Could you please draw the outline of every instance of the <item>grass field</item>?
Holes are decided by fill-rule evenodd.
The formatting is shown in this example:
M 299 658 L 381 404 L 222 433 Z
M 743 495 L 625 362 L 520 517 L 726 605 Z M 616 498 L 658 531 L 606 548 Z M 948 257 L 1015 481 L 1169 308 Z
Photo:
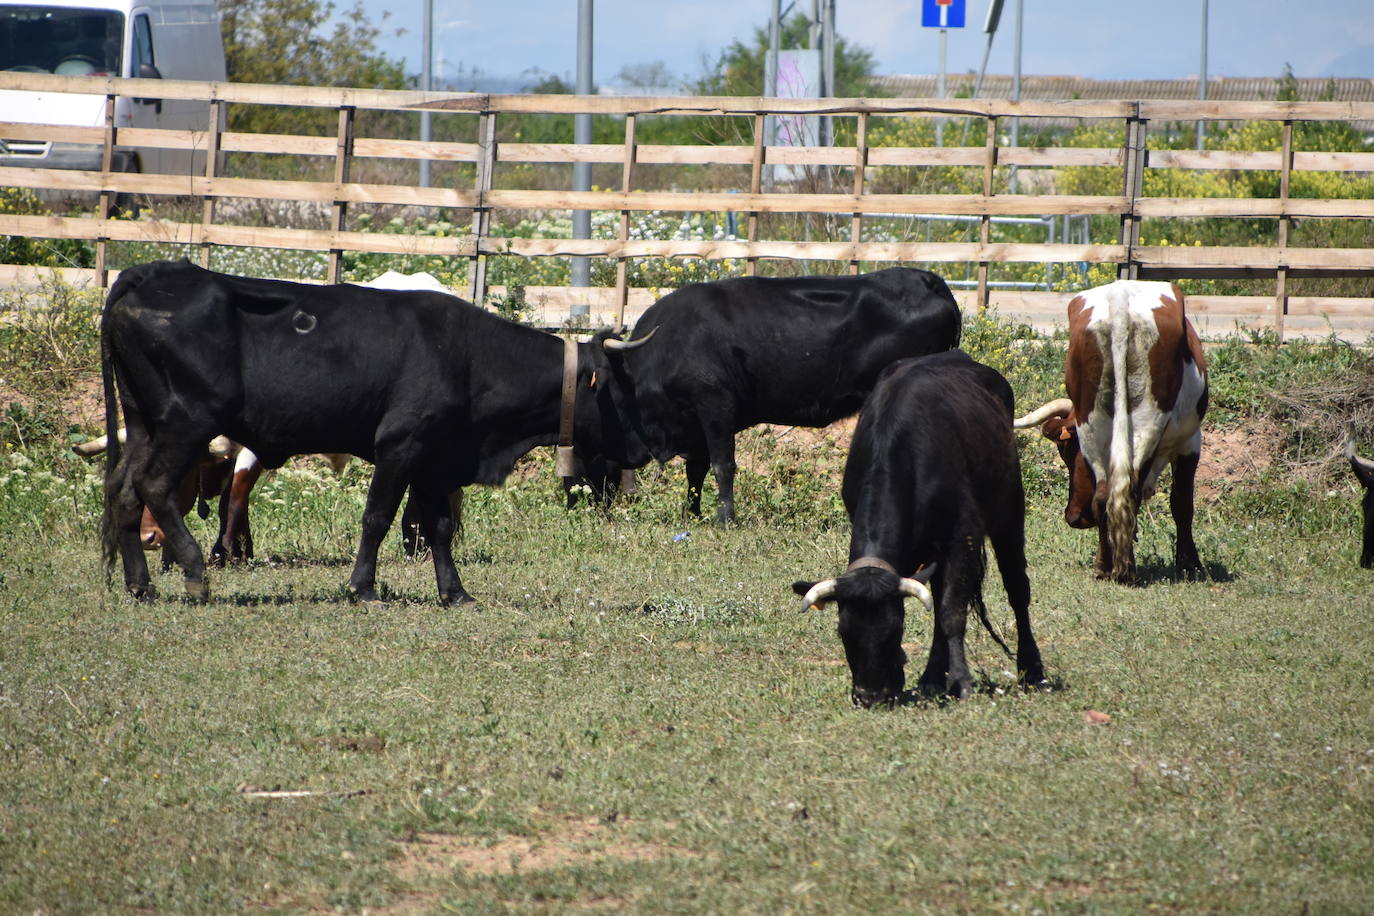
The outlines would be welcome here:
M 1148 505 L 1137 550 L 1145 585 L 1127 589 L 1090 579 L 1094 535 L 1062 524 L 1063 491 L 1045 442 L 1025 437 L 1032 616 L 1055 691 L 1022 694 L 994 642 L 971 628 L 970 659 L 984 689 L 965 703 L 913 702 L 889 711 L 855 711 L 832 614 L 801 611 L 789 583 L 842 570 L 849 536 L 836 489 L 844 448 L 820 435 L 792 444 L 758 431 L 745 436 L 737 528 L 679 521 L 680 464 L 648 476 L 642 498 L 611 513 L 564 512 L 548 454 L 537 452 L 503 488 L 471 490 L 459 566 L 481 610 L 438 608 L 432 572 L 388 539 L 379 576 L 391 601 L 380 607 L 349 604 L 344 594 L 368 472 L 355 464 L 340 481 L 306 464 L 265 479 L 252 510 L 261 561 L 211 575 L 211 603 L 136 603 L 104 585 L 96 540 L 98 472 L 40 444 L 11 445 L 0 467 L 0 912 L 156 911 L 533 912 L 624 909 L 636 912 L 1370 912 L 1374 887 L 1374 573 L 1359 569 L 1357 492 L 1349 474 L 1307 477 L 1278 462 L 1207 484 L 1196 522 L 1206 581 L 1173 582 L 1167 500 Z M 1273 444 L 1240 424 L 1281 370 L 1239 351 L 1216 359 L 1217 423 L 1239 447 L 1234 463 Z M 913 609 L 906 632 L 912 667 L 923 663 L 931 622 Z M 1011 616 L 994 576 L 984 588 L 995 625 L 1009 632 Z M 163 595 L 180 594 L 179 572 L 156 578 Z

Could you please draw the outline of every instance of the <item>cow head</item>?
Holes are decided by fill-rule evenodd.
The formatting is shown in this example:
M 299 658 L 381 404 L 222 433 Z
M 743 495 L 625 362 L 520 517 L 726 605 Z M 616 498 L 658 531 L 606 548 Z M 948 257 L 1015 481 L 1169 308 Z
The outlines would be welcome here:
M 900 696 L 905 684 L 904 669 L 907 657 L 901 645 L 904 628 L 904 598 L 918 597 L 928 609 L 933 608 L 933 599 L 927 584 L 934 568 L 927 568 L 915 578 L 902 578 L 888 568 L 869 566 L 856 567 L 856 563 L 842 576 L 817 582 L 796 581 L 791 588 L 804 598 L 803 608 L 821 608 L 832 599 L 838 606 L 838 631 L 843 643 L 852 678 L 851 699 L 856 706 L 867 708 L 877 705 L 892 707 Z
M 1077 420 L 1072 403 L 1068 398 L 1051 401 L 1029 414 L 1014 421 L 1014 427 L 1018 429 L 1030 428 L 1039 424 L 1042 435 L 1055 445 L 1065 465 L 1069 477 L 1068 500 L 1065 511 L 1065 521 L 1071 527 L 1083 529 L 1097 526 L 1100 513 L 1098 486 L 1092 470 L 1082 452 L 1078 438 Z
M 626 368 L 623 354 L 626 349 L 638 346 L 644 339 L 625 343 L 608 330 L 596 334 L 590 342 L 579 345 L 575 430 L 573 439 L 578 455 L 584 462 L 601 463 L 608 462 L 625 467 L 640 467 L 648 462 L 649 456 L 635 396 L 633 380 Z

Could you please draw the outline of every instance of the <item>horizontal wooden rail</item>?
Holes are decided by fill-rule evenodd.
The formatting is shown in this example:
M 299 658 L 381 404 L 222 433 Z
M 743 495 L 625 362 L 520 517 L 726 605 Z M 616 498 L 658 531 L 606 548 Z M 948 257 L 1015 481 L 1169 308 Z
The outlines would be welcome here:
M 641 259 L 726 260 L 753 274 L 763 260 L 825 261 L 855 270 L 891 262 L 933 265 L 977 289 L 957 293 L 979 307 L 1013 304 L 1028 316 L 1063 311 L 1061 294 L 997 288 L 1025 271 L 989 274 L 990 264 L 1111 265 L 1119 275 L 1179 279 L 1261 278 L 1275 282 L 1275 296 L 1189 297 L 1194 314 L 1284 329 L 1284 315 L 1316 323 L 1334 316 L 1374 323 L 1374 300 L 1289 295 L 1288 280 L 1301 277 L 1374 277 L 1374 248 L 1299 247 L 1288 240 L 1295 221 L 1374 221 L 1374 194 L 1344 199 L 1297 198 L 1315 187 L 1360 188 L 1374 170 L 1374 151 L 1294 150 L 1294 124 L 1304 121 L 1374 121 L 1374 103 L 1175 101 L 1011 101 L 1003 99 L 782 99 L 751 97 L 633 97 L 504 95 L 54 76 L 0 71 L 0 90 L 72 93 L 105 100 L 107 124 L 81 127 L 9 122 L 0 110 L 0 138 L 19 148 L 0 165 L 0 184 L 53 195 L 98 197 L 104 214 L 116 199 L 141 200 L 158 217 L 135 220 L 0 214 L 0 235 L 85 240 L 94 245 L 97 283 L 108 283 L 111 245 L 134 242 L 189 246 L 208 264 L 215 246 L 284 248 L 325 253 L 329 278 L 338 278 L 345 251 L 451 258 L 468 271 L 472 299 L 512 292 L 486 286 L 489 259 L 590 257 L 617 261 L 615 289 L 525 289 L 550 321 L 558 307 L 592 302 L 593 312 L 618 324 L 661 291 L 628 288 L 629 266 Z M 208 116 L 205 129 L 160 130 L 114 124 L 114 97 L 202 100 L 217 106 L 289 106 L 337 111 L 338 136 L 229 132 Z M 227 153 L 193 175 L 34 168 L 18 152 L 44 140 L 99 148 L 108 170 L 116 148 Z M 1204 121 L 1272 121 L 1284 138 L 1271 150 L 1150 149 L 1152 126 Z M 1150 175 L 1172 171 L 1272 172 L 1278 192 L 1273 198 L 1149 197 Z M 586 144 L 500 140 L 508 116 L 582 114 L 624 120 L 625 141 Z M 1119 147 L 1001 147 L 998 137 L 1011 117 L 1057 129 L 1067 123 L 1107 123 L 1123 136 Z M 615 214 L 618 238 L 580 239 L 505 237 L 515 221 L 571 212 Z M 762 131 L 769 115 L 847 119 L 848 146 L 769 146 Z M 657 116 L 731 118 L 741 140 L 727 145 L 641 143 Z M 359 111 L 430 112 L 448 120 L 450 141 L 359 136 Z M 1251 247 L 1149 245 L 1150 240 L 1184 237 L 1209 220 L 1271 221 L 1273 243 Z M 884 130 L 913 118 L 964 118 L 972 129 L 944 134 L 970 138 L 973 146 L 875 146 L 910 132 Z M 499 166 L 553 166 L 533 173 L 550 182 L 573 162 L 620 168 L 614 189 L 521 188 L 531 170 Z M 676 219 L 639 221 L 635 214 L 682 214 L 732 236 L 707 239 L 646 238 L 631 226 L 676 225 Z M 465 231 L 440 235 L 369 231 L 358 213 L 447 221 Z M 687 191 L 653 177 L 674 166 L 711 167 L 712 187 Z M 267 157 L 296 157 L 304 166 L 291 178 L 246 177 L 249 165 Z M 1086 177 L 1108 194 L 1061 194 L 1081 167 L 1104 170 Z M 239 225 L 258 210 L 290 213 L 295 225 Z M 420 162 L 451 163 L 428 188 L 412 183 Z M 1305 173 L 1336 172 L 1351 181 L 1293 183 Z M 975 187 L 979 194 L 908 193 L 919 188 Z M 25 283 L 37 274 L 0 266 L 0 275 Z M 242 201 L 288 202 L 291 208 L 244 207 Z M 171 199 L 193 202 L 193 210 L 156 206 Z M 270 175 L 293 175 L 274 159 Z

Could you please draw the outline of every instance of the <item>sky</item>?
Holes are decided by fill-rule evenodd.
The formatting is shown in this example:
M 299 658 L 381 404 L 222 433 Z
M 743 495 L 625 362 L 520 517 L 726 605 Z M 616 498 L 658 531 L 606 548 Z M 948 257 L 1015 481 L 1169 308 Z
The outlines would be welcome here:
M 1022 74 L 1075 75 L 1096 78 L 1187 78 L 1200 70 L 1202 0 L 1024 0 Z M 1209 0 L 1208 71 L 1211 77 L 1278 76 L 1286 62 L 1299 77 L 1344 76 L 1374 78 L 1374 0 Z M 533 83 L 530 74 L 555 75 L 572 82 L 576 71 L 577 0 L 432 0 L 435 20 L 434 63 L 436 82 L 476 71 L 485 77 Z M 754 30 L 766 26 L 773 0 L 594 0 L 594 83 L 608 86 L 624 67 L 660 63 L 679 79 L 695 79 L 733 40 L 751 41 Z M 938 30 L 920 27 L 920 0 L 835 0 L 838 34 L 874 53 L 877 75 L 938 73 Z M 424 0 L 361 0 L 382 34 L 378 49 L 405 62 L 407 72 L 420 73 Z M 949 32 L 947 73 L 977 72 L 987 41 L 982 29 L 989 0 L 967 0 L 967 27 Z M 1016 0 L 1007 0 L 988 64 L 988 73 L 1012 72 Z M 797 0 L 792 10 L 810 10 L 812 0 Z M 488 85 L 487 92 L 515 89 Z

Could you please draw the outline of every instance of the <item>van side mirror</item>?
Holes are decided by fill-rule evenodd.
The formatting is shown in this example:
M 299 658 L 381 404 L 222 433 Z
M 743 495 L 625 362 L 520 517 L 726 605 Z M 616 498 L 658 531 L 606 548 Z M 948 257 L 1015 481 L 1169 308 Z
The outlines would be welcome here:
M 155 65 L 150 63 L 141 63 L 139 69 L 138 77 L 142 79 L 162 79 L 161 73 Z M 156 106 L 155 111 L 160 115 L 162 108 L 162 99 L 144 98 L 134 100 L 140 104 L 151 104 Z

